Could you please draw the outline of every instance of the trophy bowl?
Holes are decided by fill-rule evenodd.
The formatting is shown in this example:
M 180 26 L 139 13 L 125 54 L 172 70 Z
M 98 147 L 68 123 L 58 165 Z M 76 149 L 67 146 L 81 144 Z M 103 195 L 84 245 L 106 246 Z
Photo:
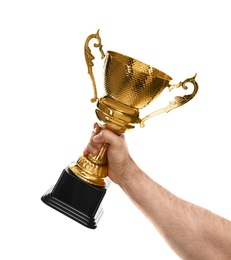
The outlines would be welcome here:
M 169 111 L 186 103 L 194 97 L 198 90 L 198 85 L 195 80 L 195 76 L 184 81 L 174 85 L 170 85 L 171 77 L 165 73 L 151 66 L 131 57 L 112 51 L 108 51 L 104 57 L 103 80 L 105 96 L 101 98 L 96 97 L 91 100 L 98 100 L 97 105 L 96 114 L 99 120 L 104 122 L 111 130 L 117 133 L 124 133 L 126 130 L 134 128 L 135 124 L 140 123 L 140 127 L 144 127 L 144 122 L 149 118 L 161 113 Z M 187 89 L 186 82 L 190 82 L 194 85 L 194 90 L 192 94 L 181 97 L 175 97 L 174 101 L 170 102 L 168 106 L 157 111 L 156 111 L 142 119 L 139 118 L 139 110 L 147 106 L 151 102 L 157 98 L 167 86 L 171 90 L 174 88 L 184 87 L 182 88 Z
M 169 81 L 173 79 L 166 74 L 142 62 L 132 58 L 116 52 L 108 51 L 105 57 L 104 70 L 104 88 L 107 96 L 110 96 L 111 98 L 128 106 L 140 109 L 148 105 L 152 101 L 159 96 L 165 87 L 169 85 Z

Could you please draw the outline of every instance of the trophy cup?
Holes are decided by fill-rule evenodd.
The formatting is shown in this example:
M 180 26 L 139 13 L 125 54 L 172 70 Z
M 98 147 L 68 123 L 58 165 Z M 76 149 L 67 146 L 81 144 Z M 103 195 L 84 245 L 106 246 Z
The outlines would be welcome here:
M 95 112 L 98 119 L 105 124 L 101 127 L 105 126 L 115 133 L 120 135 L 126 131 L 132 129 L 138 124 L 143 127 L 146 120 L 161 113 L 168 112 L 173 109 L 182 106 L 193 98 L 196 94 L 198 90 L 198 85 L 195 79 L 196 75 L 177 84 L 170 85 L 172 78 L 161 71 L 142 62 L 122 54 L 112 51 L 108 51 L 105 55 L 102 49 L 101 39 L 98 30 L 96 34 L 92 34 L 87 37 L 84 47 L 85 53 L 85 57 L 90 77 L 93 85 L 94 95 L 90 102 L 97 102 Z M 76 221 L 81 224 L 91 229 L 95 229 L 103 213 L 103 209 L 101 203 L 111 182 L 107 177 L 107 153 L 108 145 L 106 142 L 97 156 L 88 155 L 88 157 L 80 156 L 75 163 L 74 161 L 64 169 L 56 184 L 49 189 L 41 198 L 44 203 Z M 167 106 L 147 115 L 141 119 L 139 115 L 140 109 L 145 107 L 159 96 L 167 86 L 170 90 L 181 87 L 185 90 L 188 90 L 187 83 L 191 83 L 193 87 L 193 92 L 182 97 L 176 96 Z M 91 52 L 89 44 L 92 39 L 98 40 L 93 46 L 99 49 L 101 55 L 101 59 L 104 59 L 103 75 L 104 79 L 104 86 L 105 96 L 98 98 L 96 85 L 92 69 L 94 57 Z

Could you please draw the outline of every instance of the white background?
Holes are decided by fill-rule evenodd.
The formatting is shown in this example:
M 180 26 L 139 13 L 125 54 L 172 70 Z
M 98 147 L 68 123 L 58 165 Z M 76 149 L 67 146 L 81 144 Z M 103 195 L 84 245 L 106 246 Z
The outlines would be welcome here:
M 197 73 L 197 80 L 200 86 L 198 94 L 192 101 L 182 107 L 147 121 L 145 128 L 141 129 L 138 124 L 134 130 L 125 134 L 131 153 L 139 165 L 155 180 L 178 196 L 207 208 L 231 220 L 230 157 L 230 66 L 231 54 L 230 27 L 231 23 L 229 1 L 169 1 L 128 0 L 106 1 L 49 1 L 21 1 L 1 0 L 0 5 L 0 107 L 1 125 L 0 129 L 1 175 L 0 202 L 1 214 L 0 229 L 1 243 L 0 258 L 5 260 L 12 259 L 70 259 L 178 259 L 154 228 L 134 206 L 119 187 L 112 183 L 103 201 L 104 214 L 96 230 L 87 229 L 42 203 L 40 198 L 57 180 L 63 169 L 80 155 L 88 141 L 95 120 L 95 105 L 90 102 L 93 92 L 84 57 L 84 42 L 88 35 L 100 30 L 104 51 L 113 50 L 131 56 L 155 67 L 170 75 L 173 79 L 172 83 L 176 83 Z M 103 64 L 98 51 L 93 49 L 94 59 L 94 68 L 99 94 L 103 91 L 102 83 L 99 78 Z M 162 95 L 166 105 L 176 94 L 167 92 Z M 153 102 L 150 107 L 141 111 L 141 117 L 156 109 Z

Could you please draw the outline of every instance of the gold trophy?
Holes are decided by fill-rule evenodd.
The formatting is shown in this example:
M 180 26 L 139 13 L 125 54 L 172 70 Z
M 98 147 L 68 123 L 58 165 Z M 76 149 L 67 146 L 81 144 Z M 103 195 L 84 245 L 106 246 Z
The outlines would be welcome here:
M 106 126 L 108 128 L 116 134 L 121 134 L 128 130 L 133 129 L 137 123 L 143 128 L 146 120 L 160 114 L 181 106 L 191 100 L 197 93 L 198 89 L 198 85 L 195 79 L 196 75 L 176 84 L 170 85 L 172 78 L 163 72 L 140 61 L 122 54 L 112 51 L 107 51 L 106 56 L 102 49 L 101 39 L 98 30 L 96 34 L 92 34 L 87 37 L 84 47 L 86 62 L 93 86 L 94 96 L 90 102 L 97 102 L 95 111 L 98 119 L 103 122 L 102 127 Z M 97 156 L 93 156 L 89 155 L 88 157 L 80 156 L 77 161 L 72 163 L 64 169 L 57 183 L 41 197 L 43 202 L 86 227 L 95 229 L 103 213 L 101 202 L 111 182 L 107 179 L 107 154 L 108 144 L 105 143 Z M 188 90 L 187 83 L 191 83 L 193 87 L 192 93 L 182 96 L 177 96 L 165 107 L 157 110 L 149 114 L 141 119 L 139 115 L 140 110 L 148 105 L 160 95 L 164 89 L 168 87 L 170 91 L 173 89 L 182 87 L 184 90 Z M 99 49 L 102 59 L 104 59 L 104 66 L 103 71 L 105 96 L 98 98 L 96 85 L 92 67 L 94 66 L 93 61 L 95 58 L 92 54 L 89 44 L 92 39 L 98 40 L 93 46 Z

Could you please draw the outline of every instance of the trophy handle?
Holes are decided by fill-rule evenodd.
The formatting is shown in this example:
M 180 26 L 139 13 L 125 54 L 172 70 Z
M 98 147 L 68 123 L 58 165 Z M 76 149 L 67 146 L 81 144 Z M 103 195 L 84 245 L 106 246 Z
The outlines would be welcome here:
M 98 43 L 94 43 L 93 47 L 99 48 L 99 50 L 101 54 L 101 58 L 102 60 L 105 56 L 105 55 L 102 49 L 103 45 L 101 43 L 101 39 L 99 33 L 99 28 L 97 32 L 98 33 L 89 35 L 85 42 L 84 49 L 85 59 L 87 64 L 88 70 L 88 74 L 89 74 L 92 81 L 93 86 L 94 96 L 91 100 L 91 102 L 95 102 L 98 99 L 97 94 L 97 90 L 95 80 L 93 73 L 92 68 L 94 65 L 93 60 L 96 58 L 92 55 L 91 50 L 88 45 L 89 45 L 90 40 L 94 38 L 98 40 Z
M 176 100 L 169 102 L 168 106 L 164 108 L 158 110 L 146 116 L 140 121 L 140 126 L 143 128 L 145 126 L 144 122 L 150 118 L 165 112 L 168 112 L 175 108 L 179 107 L 183 105 L 189 101 L 195 96 L 198 91 L 199 86 L 195 79 L 197 74 L 195 74 L 195 76 L 191 78 L 189 78 L 184 81 L 174 85 L 169 85 L 169 91 L 171 91 L 173 89 L 181 87 L 185 90 L 187 90 L 188 86 L 187 88 L 186 83 L 192 83 L 194 87 L 194 89 L 192 93 L 188 95 L 184 95 L 183 97 L 177 96 L 174 99 Z

